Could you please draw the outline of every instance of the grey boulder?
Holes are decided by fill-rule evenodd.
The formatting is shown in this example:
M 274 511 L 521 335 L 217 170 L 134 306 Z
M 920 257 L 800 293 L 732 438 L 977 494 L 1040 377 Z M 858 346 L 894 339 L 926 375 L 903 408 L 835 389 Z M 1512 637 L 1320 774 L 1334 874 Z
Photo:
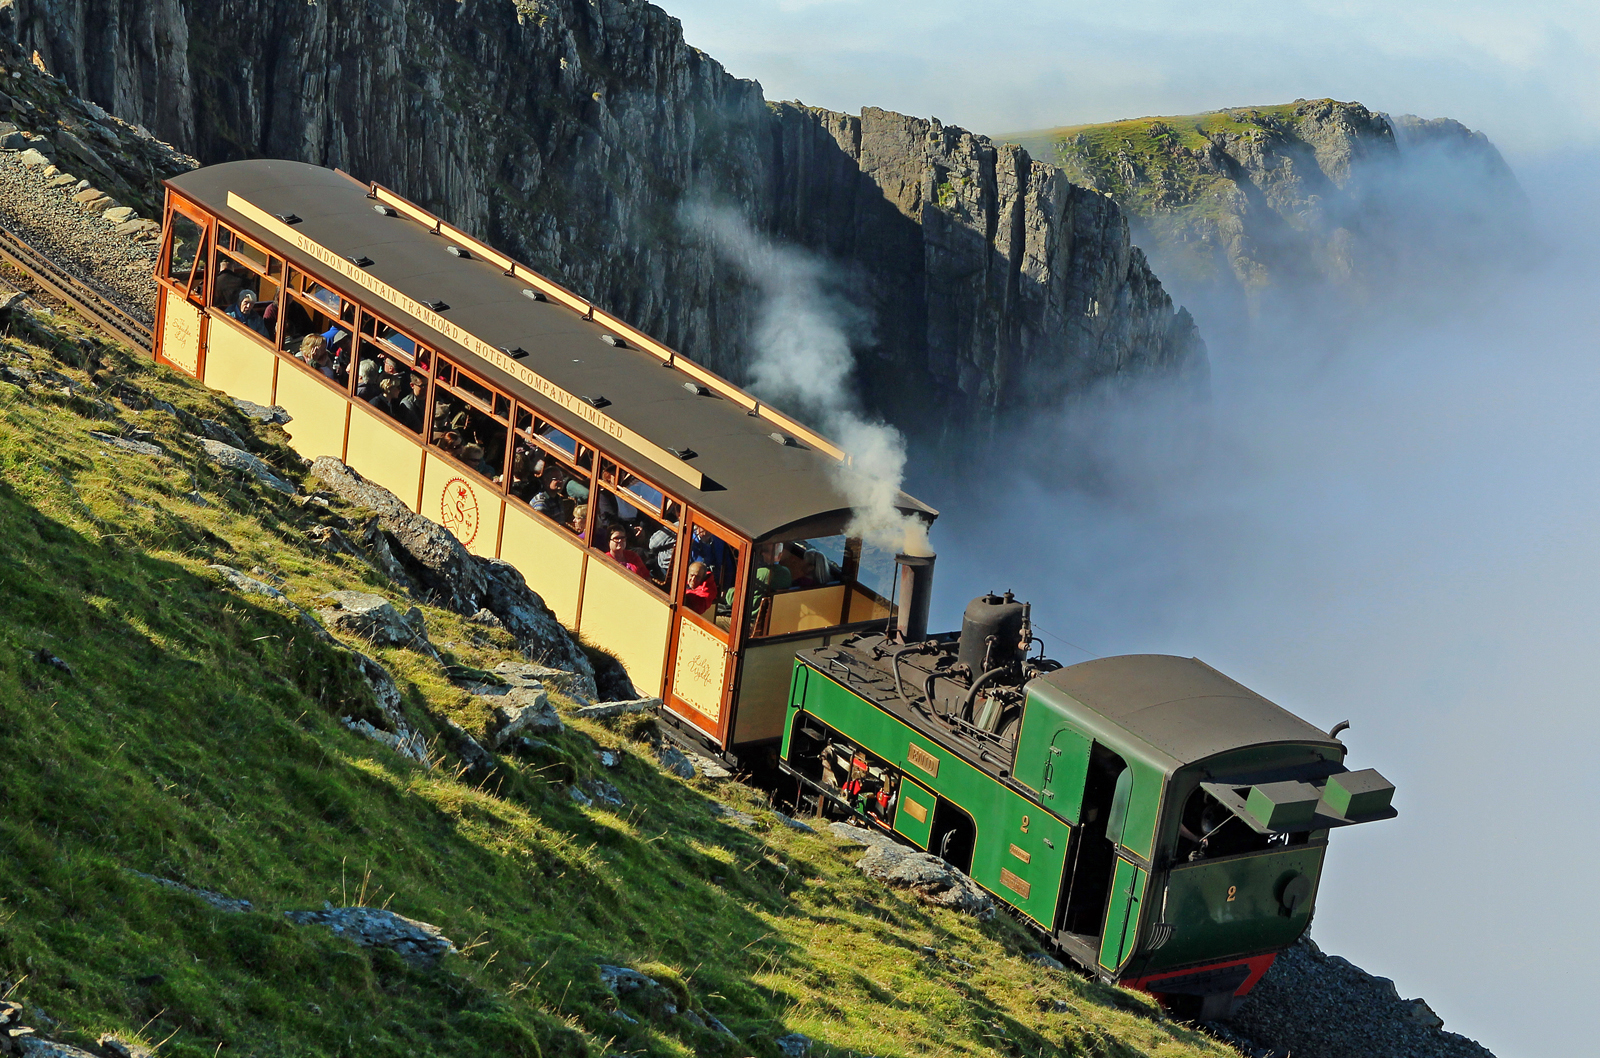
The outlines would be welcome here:
M 992 917 L 996 908 L 993 898 L 966 875 L 946 862 L 931 854 L 913 851 L 894 844 L 876 845 L 869 847 L 858 866 L 865 874 L 894 888 L 909 890 L 925 903 L 975 915 L 982 921 Z
M 327 628 L 336 633 L 358 636 L 379 645 L 409 647 L 431 656 L 437 656 L 437 652 L 428 639 L 424 617 L 418 607 L 411 607 L 403 616 L 386 598 L 375 594 L 349 590 L 328 592 L 324 598 L 332 601 L 333 605 L 319 610 L 318 614 Z
M 559 734 L 565 727 L 542 687 L 524 687 L 511 688 L 494 707 L 489 742 L 490 748 L 500 749 L 519 736 L 536 736 Z
M 295 487 L 278 476 L 268 464 L 254 455 L 226 443 L 208 438 L 202 438 L 198 440 L 207 456 L 224 468 L 250 476 L 263 485 L 288 495 L 295 495 Z

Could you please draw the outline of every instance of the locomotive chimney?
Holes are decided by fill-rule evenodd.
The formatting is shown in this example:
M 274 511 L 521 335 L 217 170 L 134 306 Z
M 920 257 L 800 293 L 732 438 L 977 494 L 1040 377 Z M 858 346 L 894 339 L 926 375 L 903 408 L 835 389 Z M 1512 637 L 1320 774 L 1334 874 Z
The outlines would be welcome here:
M 901 642 L 912 643 L 926 639 L 927 635 L 935 557 L 931 552 L 925 555 L 899 554 L 895 560 L 899 570 L 898 594 L 900 599 L 897 621 L 897 633 Z

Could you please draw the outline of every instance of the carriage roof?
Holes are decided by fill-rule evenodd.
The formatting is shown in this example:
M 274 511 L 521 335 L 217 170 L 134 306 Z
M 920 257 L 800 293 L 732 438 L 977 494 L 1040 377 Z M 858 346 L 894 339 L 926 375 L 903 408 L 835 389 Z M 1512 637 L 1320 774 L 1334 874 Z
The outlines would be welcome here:
M 598 310 L 583 312 L 584 300 L 450 228 L 427 223 L 435 218 L 394 195 L 328 169 L 289 160 L 223 162 L 169 180 L 173 189 L 323 283 L 368 306 L 596 448 L 607 451 L 704 513 L 757 541 L 843 533 L 851 504 L 839 487 L 841 461 L 830 443 L 718 377 Z M 901 492 L 896 505 L 931 522 L 938 512 Z M 402 207 L 391 216 L 373 209 L 379 194 Z M 525 289 L 549 291 L 548 301 L 530 300 Z M 448 247 L 465 244 L 468 256 L 453 256 Z

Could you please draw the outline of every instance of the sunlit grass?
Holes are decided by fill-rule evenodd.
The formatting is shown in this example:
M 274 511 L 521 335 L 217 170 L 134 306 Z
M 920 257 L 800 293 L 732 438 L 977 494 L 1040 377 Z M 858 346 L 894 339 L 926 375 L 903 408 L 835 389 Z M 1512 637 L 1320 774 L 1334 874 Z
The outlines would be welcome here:
M 220 562 L 271 579 L 307 610 L 336 587 L 397 593 L 361 561 L 314 546 L 305 532 L 331 516 L 216 471 L 170 414 L 0 386 L 0 974 L 23 1004 L 60 1022 L 53 1034 L 87 1044 L 106 1031 L 156 1044 L 165 1055 L 777 1055 L 774 1039 L 797 1030 L 817 1039 L 816 1055 L 1138 1054 L 1182 1056 L 1230 1052 L 1162 1017 L 1147 999 L 1023 962 L 1036 940 L 1004 916 L 988 924 L 922 906 L 863 878 L 830 839 L 779 826 L 755 790 L 672 779 L 622 729 L 578 721 L 531 756 L 472 781 L 435 741 L 436 768 L 428 771 L 344 730 L 338 717 L 368 708 L 359 679 L 284 606 L 229 590 L 207 566 Z M 380 906 L 440 926 L 463 952 L 426 971 L 282 916 L 324 903 Z M 397 677 L 411 721 L 432 735 L 443 716 L 481 734 L 488 708 L 449 682 L 438 663 L 412 651 L 371 651 Z M 178 376 L 107 350 L 98 390 L 104 403 L 120 380 L 243 433 L 250 427 L 223 399 Z M 596 973 L 600 962 L 629 964 L 659 980 L 684 1008 L 720 1018 L 736 1039 L 619 1005 Z M 514 656 L 509 636 L 425 606 L 431 638 L 452 662 L 486 668 Z M 135 870 L 254 901 L 253 912 L 231 915 L 134 875 Z M 597 776 L 617 785 L 629 804 L 616 812 L 575 805 L 565 784 Z M 144 429 L 174 457 L 164 462 L 106 447 L 87 434 Z M 7 341 L 5 356 L 88 381 L 51 357 L 45 331 Z M 762 821 L 745 830 L 713 814 L 712 797 L 736 804 Z M 275 430 L 265 451 L 288 476 L 304 476 Z M 616 771 L 597 764 L 599 746 L 623 751 Z M 1046 997 L 1071 1004 L 1067 1016 L 1040 1008 Z M 65 661 L 71 674 L 37 660 L 41 649 Z

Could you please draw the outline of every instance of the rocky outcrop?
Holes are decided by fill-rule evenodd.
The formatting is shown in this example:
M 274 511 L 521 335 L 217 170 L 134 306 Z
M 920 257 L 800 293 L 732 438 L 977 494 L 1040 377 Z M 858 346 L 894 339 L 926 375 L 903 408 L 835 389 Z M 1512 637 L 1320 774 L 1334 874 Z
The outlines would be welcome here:
M 508 564 L 471 555 L 448 530 L 411 510 L 394 494 L 370 482 L 335 458 L 319 457 L 312 466 L 312 474 L 334 494 L 352 504 L 373 511 L 388 543 L 405 558 L 411 578 L 418 583 L 436 605 L 470 617 L 488 608 L 529 657 L 578 675 L 592 688 L 595 673 L 587 657 L 514 567 Z
M 172 0 L 132 6 L 109 0 L 16 0 L 14 32 L 74 89 L 211 162 L 250 156 L 291 157 L 337 167 L 388 184 L 725 374 L 745 381 L 755 296 L 730 265 L 679 223 L 679 207 L 687 200 L 734 204 L 759 231 L 828 256 L 844 293 L 874 319 L 858 350 L 868 397 L 902 427 L 927 428 L 930 401 L 959 421 L 988 422 L 1004 410 L 1053 402 L 1094 380 L 1203 364 L 1203 347 L 1187 314 L 1176 311 L 1129 235 L 1116 203 L 1073 186 L 1025 152 L 943 124 L 870 109 L 853 116 L 763 100 L 759 84 L 737 79 L 684 40 L 676 19 L 640 0 L 320 0 L 236 0 L 184 5 Z
M 1172 290 L 1201 312 L 1208 333 L 1218 334 L 1225 316 L 1241 318 L 1275 310 L 1318 316 L 1348 312 L 1361 305 L 1408 298 L 1440 271 L 1491 263 L 1528 236 L 1523 196 L 1509 168 L 1487 138 L 1449 119 L 1394 118 L 1356 104 L 1323 99 L 1178 117 L 1149 118 L 1015 137 L 1038 148 L 1049 149 L 1072 177 L 1112 196 L 1133 218 L 1134 237 Z
M 118 203 L 131 203 L 149 216 L 159 217 L 161 199 L 160 180 L 194 168 L 195 161 L 160 141 L 144 126 L 123 119 L 119 110 L 112 112 L 72 91 L 64 80 L 36 67 L 27 50 L 8 37 L 4 24 L 12 4 L 0 5 L 0 150 L 35 151 L 52 178 L 69 172 L 74 178 L 61 184 L 86 203 L 106 200 L 97 211 L 124 210 L 107 218 L 121 225 L 134 220 L 132 210 Z
M 359 636 L 379 645 L 409 647 L 437 659 L 438 655 L 427 636 L 425 619 L 419 608 L 412 606 L 404 615 L 385 598 L 375 594 L 350 590 L 338 590 L 324 595 L 334 605 L 317 610 L 317 614 L 326 628 L 337 634 Z

